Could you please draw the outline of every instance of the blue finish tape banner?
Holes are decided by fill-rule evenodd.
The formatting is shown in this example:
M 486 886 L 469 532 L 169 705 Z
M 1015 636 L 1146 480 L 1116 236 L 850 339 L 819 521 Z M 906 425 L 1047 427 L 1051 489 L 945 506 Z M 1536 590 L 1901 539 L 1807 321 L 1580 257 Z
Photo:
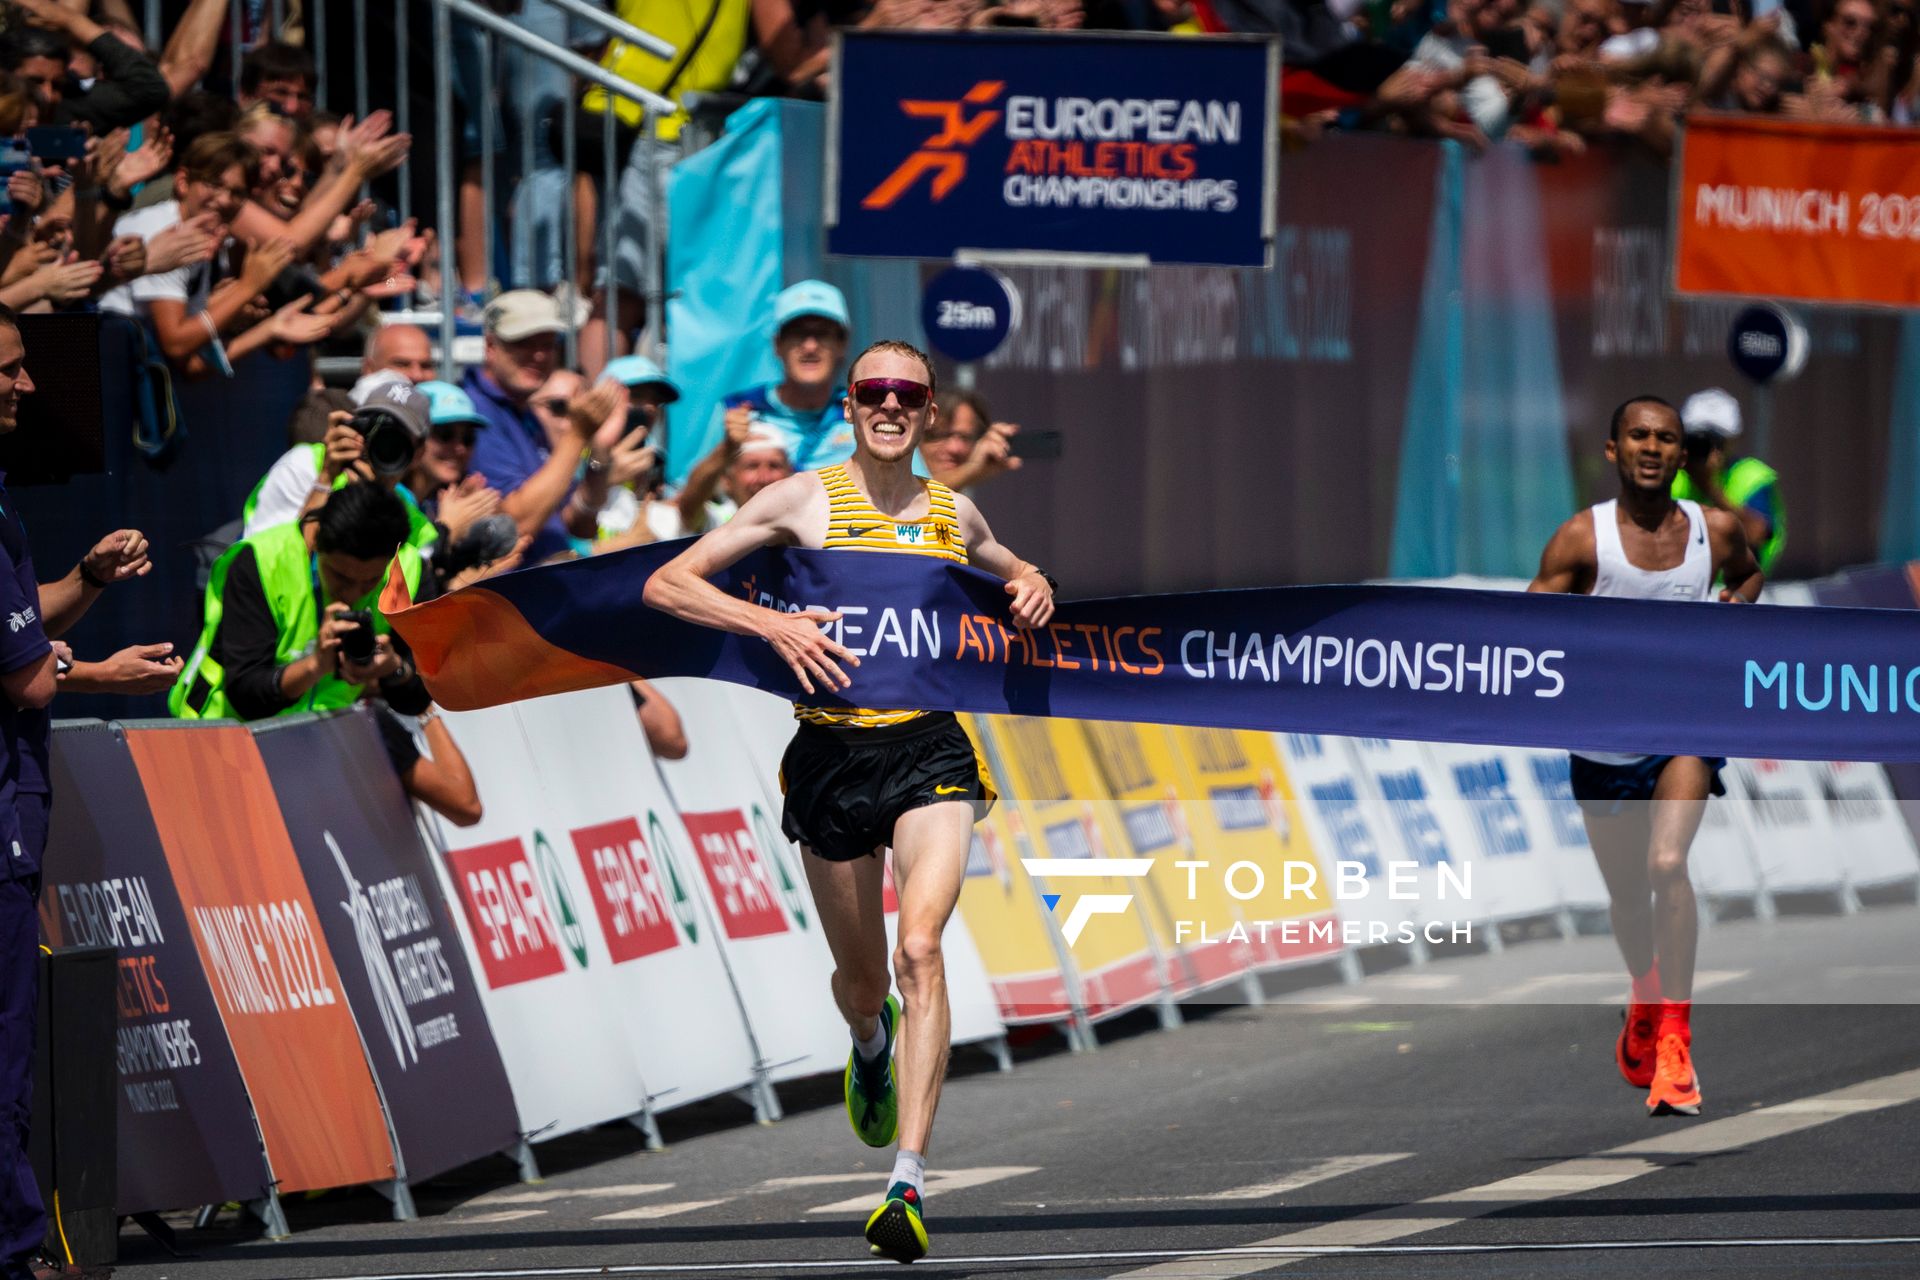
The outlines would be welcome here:
M 848 31 L 841 35 L 830 130 L 834 168 L 828 194 L 828 251 L 845 255 L 944 258 L 961 249 L 1148 256 L 1156 262 L 1265 266 L 1274 230 L 1278 41 L 1042 33 Z
M 955 710 L 1602 751 L 1873 761 L 1920 760 L 1920 611 L 1689 604 L 1412 587 L 1314 586 L 1129 597 L 1064 603 L 1048 627 L 1024 632 L 1007 622 L 1004 582 L 976 570 L 909 555 L 791 550 L 755 553 L 716 581 L 722 589 L 771 608 L 828 608 L 844 615 L 830 627 L 862 660 L 847 691 L 851 705 Z M 438 700 L 454 710 L 645 677 L 704 675 L 795 697 L 798 683 L 766 643 L 682 623 L 642 604 L 645 578 L 687 544 L 668 543 L 510 574 L 411 608 L 396 573 L 382 603 Z

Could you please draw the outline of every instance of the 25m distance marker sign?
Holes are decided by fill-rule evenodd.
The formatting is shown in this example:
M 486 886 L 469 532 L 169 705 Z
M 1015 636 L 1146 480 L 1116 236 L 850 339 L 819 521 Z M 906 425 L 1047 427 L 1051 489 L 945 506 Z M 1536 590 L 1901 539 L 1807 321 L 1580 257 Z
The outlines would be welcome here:
M 1276 219 L 1279 46 L 1276 40 L 1009 32 L 938 33 L 877 31 L 840 34 L 830 122 L 826 221 L 829 252 L 842 255 L 949 258 L 965 250 L 1108 256 L 1172 263 L 1267 266 Z

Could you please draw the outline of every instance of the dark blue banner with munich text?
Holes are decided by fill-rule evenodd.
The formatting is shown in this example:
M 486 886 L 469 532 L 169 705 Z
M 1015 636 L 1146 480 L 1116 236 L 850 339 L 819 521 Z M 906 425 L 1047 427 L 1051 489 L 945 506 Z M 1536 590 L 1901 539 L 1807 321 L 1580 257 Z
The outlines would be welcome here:
M 1119 256 L 1171 263 L 1266 266 L 1276 211 L 1279 45 L 1274 40 L 1018 32 L 847 31 L 840 35 L 829 126 L 828 249 L 840 255 L 948 258 L 963 250 Z
M 861 659 L 844 698 L 808 698 L 819 705 L 917 708 L 1614 752 L 1869 761 L 1920 761 L 1920 611 L 1664 602 L 1396 586 L 1317 586 L 1218 591 L 1064 602 L 1048 627 L 1023 631 L 1008 622 L 1006 585 L 990 574 L 917 556 L 792 550 L 754 553 L 716 581 L 723 591 L 771 608 L 834 610 L 833 636 Z M 796 697 L 799 685 L 768 644 L 683 623 L 641 603 L 645 578 L 686 544 L 668 543 L 510 574 L 412 608 L 394 585 L 381 605 L 411 647 L 429 687 L 444 706 L 460 710 L 644 677 L 707 676 Z

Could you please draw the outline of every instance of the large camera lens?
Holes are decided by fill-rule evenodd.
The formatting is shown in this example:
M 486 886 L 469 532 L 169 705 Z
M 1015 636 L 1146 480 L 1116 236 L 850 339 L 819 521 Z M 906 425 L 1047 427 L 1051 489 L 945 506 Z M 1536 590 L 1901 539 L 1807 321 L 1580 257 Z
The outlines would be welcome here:
M 416 442 L 410 430 L 397 416 L 376 408 L 363 408 L 354 415 L 351 425 L 363 436 L 365 458 L 377 476 L 394 476 L 404 474 L 411 466 L 416 450 Z

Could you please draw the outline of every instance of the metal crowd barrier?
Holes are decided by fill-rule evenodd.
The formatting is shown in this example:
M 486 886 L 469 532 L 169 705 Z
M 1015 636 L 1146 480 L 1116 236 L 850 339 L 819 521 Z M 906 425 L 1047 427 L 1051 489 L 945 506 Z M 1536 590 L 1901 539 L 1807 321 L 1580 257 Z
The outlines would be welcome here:
M 597 84 L 607 92 L 602 152 L 601 251 L 606 283 L 606 358 L 613 358 L 618 312 L 615 213 L 619 205 L 615 96 L 635 103 L 643 109 L 636 153 L 628 158 L 644 174 L 650 239 L 643 247 L 640 286 L 648 308 L 639 349 L 658 360 L 662 347 L 664 196 L 659 170 L 663 155 L 654 131 L 655 118 L 676 112 L 673 101 L 627 81 L 562 46 L 542 38 L 470 0 L 433 0 L 436 220 L 440 229 L 441 307 L 439 320 L 442 376 L 451 378 L 459 282 L 456 257 L 457 191 L 461 161 L 453 128 L 451 25 L 456 18 L 479 28 L 482 92 L 493 90 L 496 36 L 570 75 L 561 159 L 567 176 L 563 213 L 563 279 L 576 282 L 576 106 L 581 82 Z M 670 43 L 582 0 L 546 0 L 550 4 L 597 27 L 609 35 L 671 61 L 679 51 Z M 480 111 L 484 260 L 492 274 L 495 243 L 494 111 Z M 394 117 L 397 131 L 410 133 L 409 4 L 402 0 L 393 8 L 396 69 Z M 369 35 L 367 0 L 353 0 L 353 31 L 356 119 L 372 110 L 367 54 Z M 317 70 L 316 106 L 326 108 L 329 48 L 325 2 L 311 4 L 307 39 Z M 143 19 L 148 46 L 158 52 L 164 43 L 160 0 L 147 0 Z M 229 36 L 234 49 L 243 43 L 243 0 L 230 0 Z M 574 306 L 566 307 L 568 363 L 577 363 L 579 352 Z M 285 0 L 270 0 L 270 32 L 277 37 L 285 26 Z M 412 215 L 410 183 L 398 187 L 398 214 L 403 221 Z M 530 138 L 522 138 L 522 179 L 533 170 L 534 149 Z M 232 64 L 232 92 L 240 92 L 240 58 Z

